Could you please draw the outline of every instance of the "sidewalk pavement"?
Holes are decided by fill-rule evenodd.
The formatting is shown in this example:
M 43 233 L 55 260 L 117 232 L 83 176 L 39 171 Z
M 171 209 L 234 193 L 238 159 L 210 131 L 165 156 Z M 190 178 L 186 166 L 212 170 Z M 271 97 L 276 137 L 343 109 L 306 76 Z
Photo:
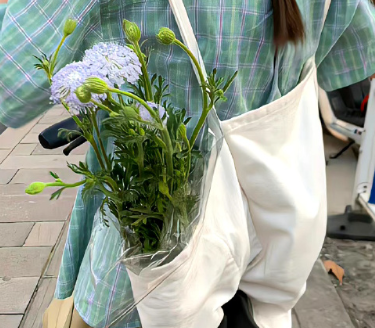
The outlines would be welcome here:
M 38 134 L 49 126 L 68 117 L 63 108 L 57 106 L 40 118 L 20 129 L 8 129 L 0 135 L 0 328 L 41 328 L 42 315 L 52 300 L 69 222 L 69 217 L 75 198 L 75 190 L 68 191 L 57 201 L 49 201 L 49 193 L 35 196 L 25 195 L 24 190 L 28 184 L 35 181 L 49 181 L 49 171 L 57 172 L 65 181 L 76 181 L 76 177 L 66 166 L 67 159 L 73 163 L 83 160 L 87 149 L 87 144 L 78 148 L 67 158 L 62 153 L 62 149 L 54 150 L 44 150 L 38 143 Z M 353 328 L 349 317 L 341 301 L 323 268 L 322 263 L 318 261 L 308 282 L 306 293 L 293 312 L 293 328 Z
M 68 220 L 75 198 L 75 190 L 65 192 L 58 201 L 49 201 L 50 191 L 40 195 L 32 196 L 26 195 L 24 191 L 27 185 L 35 181 L 52 181 L 48 171 L 56 172 L 66 181 L 76 181 L 77 177 L 66 167 L 67 160 L 74 163 L 83 160 L 87 149 L 86 144 L 73 151 L 72 155 L 68 158 L 63 155 L 62 149 L 54 150 L 44 150 L 38 143 L 38 134 L 49 126 L 66 118 L 67 114 L 63 108 L 56 107 L 40 118 L 17 130 L 8 128 L 0 136 L 0 328 L 40 328 L 42 315 L 51 300 L 53 295 L 68 227 Z

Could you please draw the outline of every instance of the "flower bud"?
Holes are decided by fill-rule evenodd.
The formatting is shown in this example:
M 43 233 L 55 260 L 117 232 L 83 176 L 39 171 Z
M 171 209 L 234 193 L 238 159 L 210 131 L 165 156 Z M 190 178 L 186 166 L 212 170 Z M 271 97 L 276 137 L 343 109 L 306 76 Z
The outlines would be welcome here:
M 128 21 L 129 20 L 124 19 L 123 22 L 123 29 L 125 33 L 127 38 L 129 41 L 134 43 L 139 42 L 139 41 L 141 38 L 141 32 L 139 28 L 136 23 Z
M 176 40 L 175 33 L 171 30 L 168 28 L 164 27 L 160 29 L 158 35 L 157 33 L 157 38 L 159 42 L 165 45 L 169 45 L 173 43 Z
M 190 147 L 190 143 L 187 137 L 187 130 L 185 125 L 183 124 L 181 124 L 178 129 L 178 131 L 180 134 L 185 144 L 189 149 Z
M 178 129 L 178 130 L 182 137 L 186 137 L 187 129 L 186 131 L 186 126 L 183 124 L 181 124 Z
M 43 59 L 42 64 L 44 67 L 48 68 L 50 64 L 50 63 L 47 59 Z
M 67 36 L 71 35 L 74 31 L 77 25 L 77 22 L 75 20 L 71 19 L 67 19 L 64 25 L 64 27 L 63 32 L 65 36 Z
M 140 120 L 140 116 L 139 115 L 134 108 L 130 106 L 125 106 L 127 107 L 123 107 L 122 109 L 124 112 L 127 119 L 132 120 Z
M 135 130 L 133 129 L 129 129 L 129 133 L 130 135 L 135 136 L 136 134 Z
M 89 89 L 84 85 L 82 85 L 76 89 L 75 93 L 78 99 L 81 103 L 88 103 L 91 101 L 92 95 Z
M 113 112 L 110 112 L 109 116 L 113 118 L 113 117 L 117 117 L 120 115 L 116 112 L 112 111 Z
M 109 88 L 106 82 L 99 78 L 95 77 L 88 77 L 83 85 L 91 92 L 97 94 L 103 94 L 108 92 L 108 88 Z
M 26 188 L 25 192 L 30 195 L 35 195 L 40 193 L 44 190 L 47 185 L 45 183 L 41 182 L 35 182 L 31 184 Z
M 146 135 L 145 134 L 145 130 L 142 128 L 139 129 L 139 134 L 142 136 Z

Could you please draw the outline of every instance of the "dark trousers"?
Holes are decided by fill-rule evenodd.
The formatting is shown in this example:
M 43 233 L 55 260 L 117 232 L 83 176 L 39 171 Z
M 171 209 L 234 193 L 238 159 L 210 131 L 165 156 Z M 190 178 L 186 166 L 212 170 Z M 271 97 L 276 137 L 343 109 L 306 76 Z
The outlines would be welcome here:
M 253 318 L 251 302 L 247 295 L 241 291 L 238 291 L 232 300 L 223 306 L 224 316 L 223 320 L 219 327 L 220 328 L 258 328 Z

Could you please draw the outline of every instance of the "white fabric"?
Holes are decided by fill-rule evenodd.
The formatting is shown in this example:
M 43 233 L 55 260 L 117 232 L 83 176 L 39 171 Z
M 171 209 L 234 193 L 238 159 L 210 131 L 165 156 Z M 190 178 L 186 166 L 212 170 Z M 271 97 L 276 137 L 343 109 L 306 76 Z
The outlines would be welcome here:
M 325 165 L 322 134 L 318 110 L 316 68 L 312 58 L 306 65 L 300 84 L 286 96 L 259 109 L 221 123 L 225 139 L 216 164 L 211 190 L 204 219 L 198 227 L 190 244 L 173 262 L 162 267 L 143 271 L 139 276 L 129 271 L 133 291 L 143 328 L 218 328 L 223 316 L 221 306 L 230 300 L 239 288 L 248 294 L 252 301 L 255 320 L 260 328 L 291 328 L 291 310 L 305 290 L 305 283 L 322 246 L 326 229 L 326 204 Z M 184 7 L 181 0 L 169 0 L 185 43 L 200 58 L 199 50 Z
M 318 108 L 317 95 L 316 68 L 311 60 L 305 79 L 292 92 L 272 104 L 223 123 L 224 133 L 236 165 L 238 179 L 248 199 L 251 216 L 259 239 L 263 249 L 259 256 L 247 269 L 242 278 L 240 289 L 247 293 L 252 300 L 255 320 L 261 328 L 291 328 L 291 318 L 290 311 L 305 291 L 305 283 L 322 246 L 326 230 L 326 195 L 324 150 Z

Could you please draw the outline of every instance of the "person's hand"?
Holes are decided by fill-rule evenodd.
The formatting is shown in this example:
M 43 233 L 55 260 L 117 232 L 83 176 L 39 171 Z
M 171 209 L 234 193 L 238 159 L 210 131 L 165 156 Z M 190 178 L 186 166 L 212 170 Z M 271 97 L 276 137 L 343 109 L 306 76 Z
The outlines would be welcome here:
M 370 75 L 370 80 L 373 80 L 375 78 L 375 74 L 374 73 L 371 77 Z

